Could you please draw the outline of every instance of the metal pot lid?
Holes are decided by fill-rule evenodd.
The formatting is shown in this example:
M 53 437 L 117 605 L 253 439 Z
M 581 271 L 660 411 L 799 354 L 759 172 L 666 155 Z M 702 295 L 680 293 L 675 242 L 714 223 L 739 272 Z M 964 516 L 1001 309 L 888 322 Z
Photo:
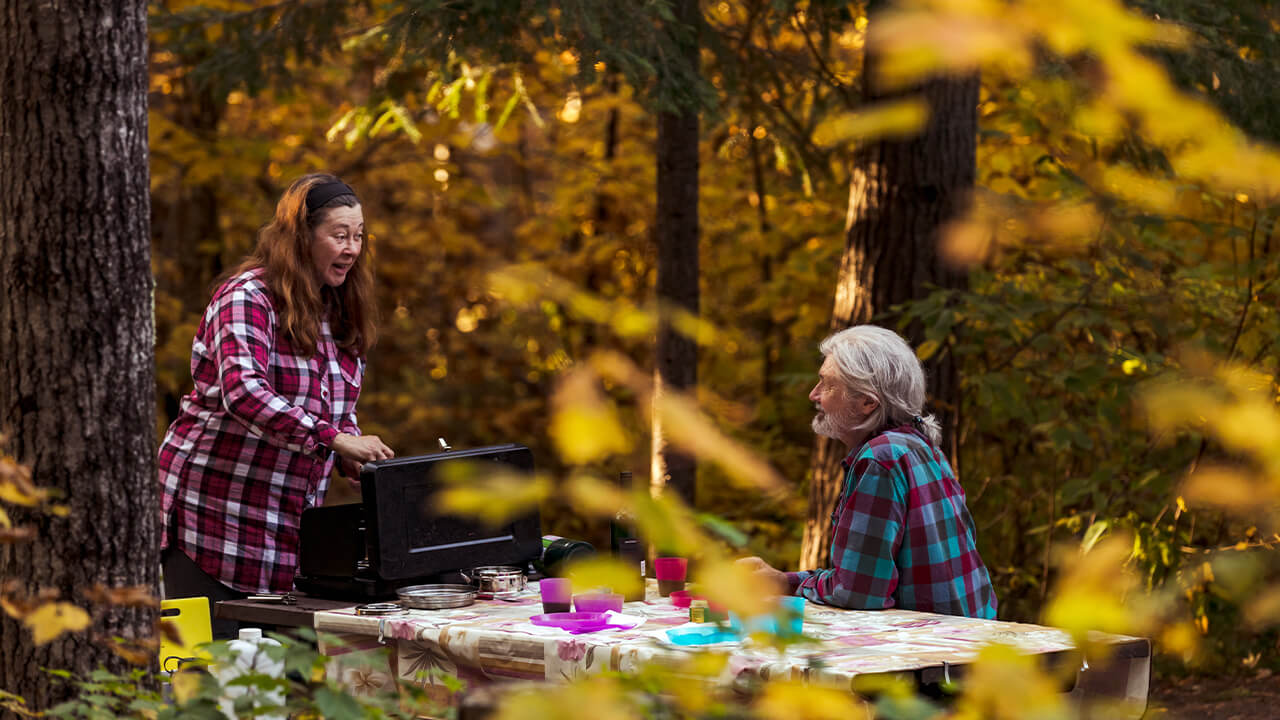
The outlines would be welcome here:
M 480 566 L 472 569 L 471 574 L 478 577 L 507 577 L 523 575 L 524 571 L 521 568 L 513 566 Z
M 436 609 L 461 607 L 473 604 L 476 597 L 476 588 L 470 585 L 450 584 L 428 584 L 400 588 L 397 592 L 402 604 L 406 607 L 417 609 Z
M 375 602 L 357 606 L 355 609 L 356 615 L 371 616 L 381 616 L 398 614 L 402 614 L 407 611 L 397 603 L 391 602 Z

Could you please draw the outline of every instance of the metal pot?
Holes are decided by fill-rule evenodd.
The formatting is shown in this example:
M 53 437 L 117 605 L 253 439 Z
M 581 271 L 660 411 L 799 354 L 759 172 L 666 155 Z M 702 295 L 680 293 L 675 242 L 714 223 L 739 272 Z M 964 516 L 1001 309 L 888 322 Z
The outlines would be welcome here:
M 525 574 L 520 568 L 512 566 L 483 566 L 475 568 L 468 572 L 461 573 L 468 583 L 476 587 L 478 598 L 490 598 L 505 599 L 513 597 L 524 591 L 527 587 L 527 580 Z

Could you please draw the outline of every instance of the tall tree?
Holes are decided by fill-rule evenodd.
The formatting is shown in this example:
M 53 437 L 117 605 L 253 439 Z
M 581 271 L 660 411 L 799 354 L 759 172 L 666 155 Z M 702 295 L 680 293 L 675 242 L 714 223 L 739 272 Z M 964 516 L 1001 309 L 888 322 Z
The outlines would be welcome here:
M 936 251 L 940 226 L 961 213 L 974 184 L 976 169 L 977 109 L 979 82 L 977 76 L 937 78 L 915 87 L 887 89 L 877 81 L 876 29 L 875 14 L 881 3 L 872 2 L 864 62 L 863 95 L 867 104 L 910 95 L 921 97 L 929 107 L 929 119 L 919 134 L 903 139 L 883 139 L 865 144 L 855 155 L 851 181 L 847 230 L 830 327 L 831 332 L 873 321 L 891 323 L 890 308 L 897 303 L 925 297 L 932 287 L 964 287 L 965 275 L 947 266 Z M 826 561 L 830 539 L 830 511 L 839 496 L 843 479 L 840 462 L 846 450 L 836 440 L 818 437 L 811 457 L 809 497 L 800 561 L 801 568 L 818 567 Z M 954 363 L 948 353 L 939 353 L 926 364 L 929 399 L 944 428 L 943 448 L 954 461 L 959 410 Z M 908 335 L 913 344 L 922 341 L 918 328 L 909 328 Z
M 658 329 L 655 369 L 656 398 L 667 391 L 696 392 L 698 354 L 696 340 L 680 330 L 669 314 L 677 309 L 697 316 L 699 311 L 699 229 L 698 225 L 699 179 L 699 120 L 697 107 L 676 107 L 658 112 L 655 243 L 657 248 L 657 293 L 662 321 Z M 676 451 L 668 442 L 658 413 L 654 413 L 652 426 L 651 481 L 655 490 L 673 489 L 692 505 L 696 499 L 696 462 L 692 456 Z M 668 23 L 667 28 L 687 67 L 697 69 L 699 55 L 698 28 L 701 24 L 701 12 L 698 0 L 676 0 L 675 13 L 678 23 Z M 677 77 L 663 75 L 659 83 L 677 82 Z
M 0 14 L 0 189 L 0 425 L 10 437 L 9 452 L 30 465 L 36 483 L 60 493 L 70 512 L 64 517 L 31 511 L 14 513 L 14 523 L 35 527 L 38 539 L 28 544 L 0 546 L 0 580 L 15 580 L 19 591 L 55 590 L 64 601 L 83 603 L 82 592 L 96 585 L 156 587 L 158 549 L 154 452 L 154 336 L 152 320 L 147 149 L 147 14 L 144 0 L 101 0 L 80 4 L 14 0 Z M 111 652 L 109 637 L 142 638 L 154 635 L 155 609 L 108 607 L 96 611 L 88 634 L 65 634 L 37 647 L 29 629 L 9 615 L 0 615 L 0 687 L 22 694 L 38 709 L 58 700 L 69 688 L 53 680 L 42 668 L 65 668 L 82 674 L 100 666 L 123 671 L 124 660 Z

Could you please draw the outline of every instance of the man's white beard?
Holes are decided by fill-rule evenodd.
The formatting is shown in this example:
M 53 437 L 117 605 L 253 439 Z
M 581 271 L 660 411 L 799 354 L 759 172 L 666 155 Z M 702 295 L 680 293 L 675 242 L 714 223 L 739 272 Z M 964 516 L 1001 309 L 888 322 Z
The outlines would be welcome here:
M 813 430 L 816 434 L 838 440 L 842 440 L 842 435 L 848 428 L 852 427 L 852 418 L 837 417 L 819 409 L 811 424 Z

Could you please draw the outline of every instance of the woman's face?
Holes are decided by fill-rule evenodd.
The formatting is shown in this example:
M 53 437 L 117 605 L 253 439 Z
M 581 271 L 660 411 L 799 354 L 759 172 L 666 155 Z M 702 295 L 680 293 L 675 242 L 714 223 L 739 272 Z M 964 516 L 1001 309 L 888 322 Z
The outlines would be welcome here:
M 341 286 L 360 255 L 364 239 L 364 224 L 361 206 L 357 205 L 353 207 L 337 207 L 329 209 L 319 224 L 313 229 L 311 253 L 317 278 L 324 284 L 333 287 Z

